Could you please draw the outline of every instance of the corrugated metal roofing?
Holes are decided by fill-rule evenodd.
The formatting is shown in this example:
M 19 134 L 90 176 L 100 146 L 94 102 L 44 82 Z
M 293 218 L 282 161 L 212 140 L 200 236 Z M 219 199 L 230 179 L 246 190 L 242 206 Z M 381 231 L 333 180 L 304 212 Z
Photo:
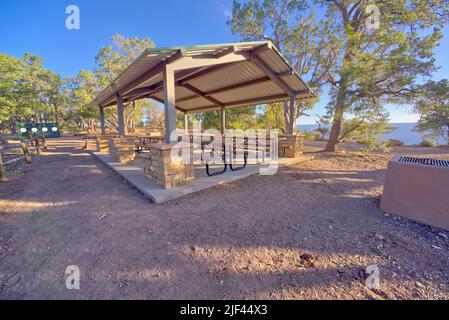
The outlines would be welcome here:
M 114 80 L 112 84 L 102 91 L 91 104 L 102 106 L 108 106 L 116 103 L 116 94 L 120 93 L 125 102 L 145 98 L 154 98 L 163 102 L 162 71 L 161 66 L 165 63 L 173 63 L 175 70 L 176 90 L 175 94 L 176 106 L 180 111 L 191 112 L 222 107 L 230 107 L 286 100 L 290 99 L 288 92 L 294 92 L 299 99 L 314 97 L 314 93 L 292 69 L 276 48 L 269 42 L 246 42 L 225 44 L 179 47 L 154 48 L 145 50 L 133 63 Z M 203 65 L 189 68 L 190 59 L 180 72 L 176 70 L 177 62 L 187 57 L 198 61 L 205 57 L 214 57 L 218 61 Z M 244 59 L 223 63 L 221 57 L 239 53 Z M 275 81 L 273 77 L 280 79 Z

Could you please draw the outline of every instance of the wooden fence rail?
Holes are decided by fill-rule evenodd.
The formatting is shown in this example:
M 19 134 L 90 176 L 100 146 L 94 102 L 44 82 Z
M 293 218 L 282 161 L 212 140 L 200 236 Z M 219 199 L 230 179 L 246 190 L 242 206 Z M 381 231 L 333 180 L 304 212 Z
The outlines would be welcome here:
M 36 152 L 39 156 L 41 153 L 41 147 L 40 140 L 42 143 L 43 148 L 47 148 L 47 143 L 44 134 L 40 134 L 36 136 L 31 136 L 29 140 L 22 141 L 22 142 L 13 144 L 3 141 L 4 145 L 0 145 L 0 182 L 6 181 L 5 167 L 21 160 L 24 159 L 27 164 L 31 164 L 32 158 L 29 146 L 35 144 Z M 3 162 L 3 155 L 18 155 L 18 157 L 13 158 Z

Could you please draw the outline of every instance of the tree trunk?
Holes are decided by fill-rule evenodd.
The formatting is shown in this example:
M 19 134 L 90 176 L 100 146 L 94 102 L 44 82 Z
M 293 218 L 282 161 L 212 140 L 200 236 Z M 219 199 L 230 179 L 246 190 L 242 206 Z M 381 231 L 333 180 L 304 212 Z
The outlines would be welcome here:
M 343 119 L 345 108 L 345 95 L 346 87 L 343 83 L 343 78 L 339 88 L 334 114 L 333 122 L 328 142 L 325 149 L 326 152 L 333 152 L 337 151 L 338 146 L 339 142 L 339 137 L 341 133 L 341 130 Z
M 288 134 L 293 134 L 295 130 L 294 129 L 295 120 L 294 117 L 294 107 L 293 109 L 293 113 L 292 115 L 292 110 L 290 107 L 290 103 L 289 101 L 285 101 L 284 104 L 284 116 L 285 128 L 285 132 Z
M 448 139 L 447 143 L 449 146 L 449 124 L 447 124 L 447 139 Z
M 11 134 L 15 134 L 17 133 L 16 120 L 14 116 L 13 118 L 11 118 L 10 122 L 10 126 Z
M 132 108 L 130 111 L 129 106 L 125 109 L 130 112 L 125 112 L 125 125 L 127 133 L 127 134 L 134 131 L 134 127 L 132 121 L 132 119 L 134 116 L 135 111 L 137 106 L 136 101 L 133 101 L 132 104 Z
M 55 116 L 54 119 L 55 123 L 59 123 L 58 107 L 55 103 L 54 108 L 55 112 Z

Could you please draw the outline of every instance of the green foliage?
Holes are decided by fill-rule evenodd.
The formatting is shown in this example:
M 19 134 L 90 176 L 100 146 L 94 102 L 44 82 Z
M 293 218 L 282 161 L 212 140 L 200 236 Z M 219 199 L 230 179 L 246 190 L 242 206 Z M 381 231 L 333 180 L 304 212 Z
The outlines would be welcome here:
M 27 54 L 21 60 L 0 53 L 0 130 L 8 128 L 14 133 L 16 122 L 32 121 L 36 122 L 47 121 L 58 122 L 63 129 L 88 131 L 97 130 L 99 114 L 98 108 L 90 105 L 90 103 L 101 89 L 105 87 L 135 59 L 145 48 L 154 47 L 154 43 L 150 39 L 126 38 L 120 35 L 114 35 L 112 39 L 112 44 L 101 49 L 96 57 L 98 67 L 93 71 L 81 71 L 73 78 L 63 79 L 43 67 L 43 60 L 39 57 Z M 147 100 L 142 100 L 128 105 L 125 112 L 125 119 L 128 130 L 132 131 L 136 126 L 143 125 L 142 120 L 147 109 L 155 110 L 154 104 Z M 105 112 L 108 126 L 117 127 L 117 116 L 113 108 L 107 108 Z M 160 123 L 159 114 L 154 113 L 150 121 Z
M 329 88 L 332 101 L 331 106 L 333 119 L 328 151 L 334 150 L 342 135 L 342 122 L 346 113 L 354 114 L 369 104 L 404 103 L 412 96 L 416 94 L 421 79 L 430 76 L 435 69 L 433 51 L 442 38 L 441 28 L 447 23 L 449 14 L 447 1 L 426 1 L 404 0 L 398 1 L 316 0 L 247 0 L 245 1 L 234 1 L 232 18 L 229 22 L 232 32 L 239 35 L 246 40 L 271 40 L 294 67 L 298 74 L 308 80 L 309 85 L 318 93 L 324 88 Z M 368 4 L 375 4 L 380 10 L 380 28 L 373 30 L 368 28 L 366 22 L 373 17 L 366 10 Z M 313 101 L 298 108 L 295 118 L 313 105 Z M 325 14 L 317 14 L 319 6 Z
M 58 108 L 63 102 L 62 92 L 60 91 L 62 82 L 60 77 L 44 68 L 42 59 L 36 56 L 25 54 L 21 60 L 4 54 L 0 54 L 0 128 L 9 128 L 13 134 L 17 122 L 30 121 L 53 121 L 57 122 Z
M 388 113 L 374 109 L 362 115 L 358 113 L 355 118 L 344 120 L 343 123 L 342 133 L 340 137 L 339 143 L 343 141 L 354 141 L 365 145 L 366 146 L 362 149 L 367 151 L 380 150 L 385 152 L 389 151 L 389 142 L 383 140 L 378 136 L 390 133 L 396 128 L 388 124 L 389 120 Z
M 305 142 L 306 141 L 315 141 L 319 139 L 320 139 L 321 134 L 319 132 L 315 131 L 310 131 L 306 130 L 301 132 L 303 134 Z
M 368 1 L 345 1 L 341 0 L 329 1 L 315 1 L 322 5 L 326 12 L 327 17 L 333 17 L 331 40 L 336 36 L 342 41 L 336 43 L 339 54 L 327 77 L 333 99 L 334 117 L 330 141 L 327 150 L 334 150 L 341 134 L 340 127 L 344 114 L 373 103 L 377 104 L 392 103 L 404 103 L 418 92 L 419 82 L 423 77 L 429 77 L 435 70 L 433 51 L 442 38 L 441 28 L 446 24 L 449 16 L 447 3 L 443 1 L 416 1 L 412 0 L 394 1 L 373 1 L 380 11 L 380 28 L 373 30 L 368 29 L 366 23 L 370 13 L 365 11 Z
M 419 131 L 431 131 L 440 136 L 443 135 L 449 136 L 449 81 L 446 79 L 436 82 L 431 80 L 421 87 L 422 94 L 415 98 L 413 102 L 416 112 L 420 114 L 420 118 L 417 127 Z
M 265 105 L 261 108 L 261 112 L 258 114 L 257 127 L 265 130 L 276 129 L 281 133 L 285 133 L 284 109 L 283 104 L 281 103 L 274 103 Z
M 309 86 L 319 95 L 326 76 L 326 69 L 319 66 L 331 66 L 336 54 L 333 49 L 333 45 L 328 38 L 324 39 L 321 35 L 330 32 L 331 23 L 330 19 L 317 20 L 313 11 L 309 10 L 311 4 L 310 1 L 289 0 L 258 0 L 238 1 L 234 0 L 232 17 L 228 22 L 232 32 L 240 36 L 244 40 L 269 40 L 274 43 L 299 76 L 307 78 Z M 304 115 L 306 111 L 311 109 L 318 99 L 313 99 L 306 101 L 298 101 L 294 110 L 294 114 L 290 115 L 290 108 L 282 108 L 284 125 L 281 126 L 288 131 L 295 126 L 298 117 Z
M 142 54 L 144 50 L 155 46 L 153 41 L 149 38 L 140 39 L 136 37 L 127 38 L 121 35 L 115 35 L 111 38 L 112 44 L 101 49 L 95 59 L 98 66 L 94 72 L 97 79 L 97 85 L 101 88 L 106 87 L 136 59 Z M 127 132 L 132 132 L 136 126 L 143 124 L 142 119 L 148 109 L 154 111 L 154 103 L 147 100 L 139 100 L 128 105 L 125 110 L 125 123 Z M 116 111 L 112 108 L 108 108 L 105 114 L 107 123 L 114 128 L 118 128 L 117 116 Z M 158 114 L 153 112 L 152 117 Z M 156 122 L 160 122 L 159 118 Z
M 98 108 L 94 108 L 89 104 L 95 97 L 98 90 L 98 83 L 97 79 L 93 73 L 89 71 L 80 71 L 76 77 L 68 79 L 65 85 L 68 103 L 68 105 L 64 119 L 67 127 L 76 130 L 76 128 L 89 131 L 96 129 L 97 120 L 99 116 Z
M 424 138 L 420 144 L 419 145 L 419 146 L 424 147 L 435 147 L 436 145 L 436 143 L 434 139 L 430 137 L 424 137 Z
M 226 109 L 226 129 L 240 129 L 244 130 L 257 128 L 258 124 L 257 123 L 258 119 L 255 106 L 249 106 L 244 107 L 239 107 L 228 109 Z M 220 129 L 220 119 L 218 111 L 208 111 L 198 115 L 198 119 L 201 123 L 202 129 Z
M 140 39 L 136 37 L 127 38 L 121 35 L 117 34 L 111 37 L 112 44 L 101 49 L 95 58 L 95 61 L 98 66 L 95 71 L 96 75 L 98 78 L 102 87 L 106 87 L 108 85 L 136 59 L 145 49 L 155 47 L 154 42 L 149 38 Z
M 323 140 L 325 139 L 327 135 L 330 131 L 329 127 L 331 119 L 331 115 L 329 113 L 321 116 L 318 116 L 318 118 L 316 121 L 316 123 L 318 127 L 316 130 L 321 136 L 320 139 Z

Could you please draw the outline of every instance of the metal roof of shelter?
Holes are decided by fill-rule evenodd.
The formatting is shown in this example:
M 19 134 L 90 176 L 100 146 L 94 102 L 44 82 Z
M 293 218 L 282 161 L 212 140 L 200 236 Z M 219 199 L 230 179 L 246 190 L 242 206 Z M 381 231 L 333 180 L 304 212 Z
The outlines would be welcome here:
M 272 43 L 266 41 L 194 46 L 156 48 L 147 49 L 130 65 L 106 88 L 100 93 L 92 103 L 97 106 L 104 107 L 115 105 L 119 95 L 125 103 L 140 99 L 149 98 L 164 103 L 164 71 L 167 65 L 171 65 L 173 69 L 175 88 L 175 109 L 186 113 L 199 112 L 216 109 L 290 100 L 294 97 L 300 99 L 315 97 L 313 92 L 291 67 Z

